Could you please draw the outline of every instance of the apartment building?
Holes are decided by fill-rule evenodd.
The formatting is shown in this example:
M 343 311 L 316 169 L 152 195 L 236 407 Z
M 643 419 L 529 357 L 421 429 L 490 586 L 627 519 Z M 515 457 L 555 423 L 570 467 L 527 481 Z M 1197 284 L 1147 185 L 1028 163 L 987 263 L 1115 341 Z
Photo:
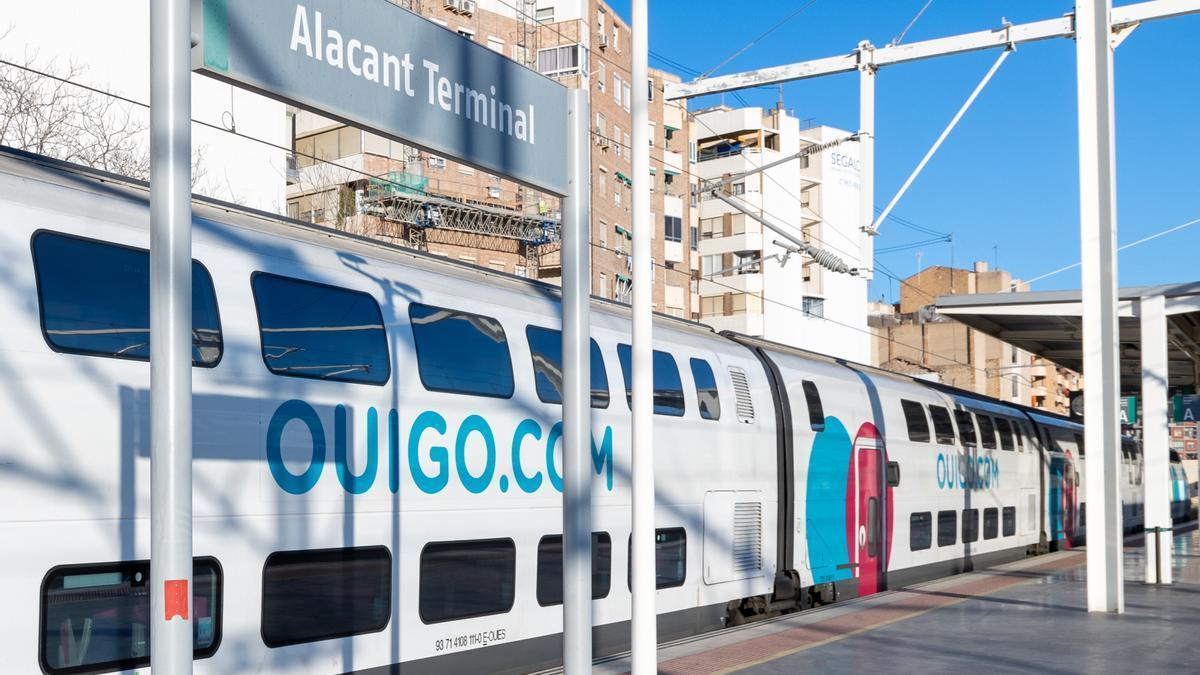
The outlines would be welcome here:
M 675 77 L 655 70 L 646 84 L 652 96 L 650 108 L 653 268 L 640 275 L 631 265 L 631 126 L 632 69 L 629 26 L 602 2 L 527 0 L 409 0 L 396 2 L 455 32 L 446 39 L 470 39 L 573 88 L 586 88 L 590 93 L 592 128 L 591 196 L 592 294 L 627 303 L 634 280 L 650 279 L 656 311 L 692 319 L 689 185 L 682 158 L 688 144 L 685 107 L 662 100 L 662 83 Z M 462 164 L 304 112 L 292 114 L 296 153 L 295 169 L 289 174 L 289 215 L 386 240 L 480 266 L 557 283 L 561 276 L 561 248 L 558 235 L 560 200 Z
M 783 162 L 762 172 L 740 178 L 740 174 L 796 155 L 804 148 L 848 138 L 849 132 L 822 125 L 802 129 L 799 119 L 780 107 L 770 109 L 718 107 L 693 113 L 692 135 L 696 140 L 694 172 L 706 186 L 730 178 L 719 190 L 753 212 L 753 217 L 713 195 L 707 187 L 699 193 L 697 250 L 701 263 L 698 291 L 701 320 L 720 330 L 731 330 L 865 363 L 870 357 L 870 334 L 867 327 L 867 280 L 857 275 L 830 271 L 805 253 L 789 252 L 787 240 L 761 223 L 763 217 L 855 268 L 862 264 L 859 218 L 860 169 L 857 144 L 849 140 L 820 152 Z
M 876 304 L 871 317 L 873 340 L 873 364 L 894 371 L 925 377 L 991 397 L 1068 415 L 1070 393 L 1082 387 L 1079 374 L 935 313 L 931 307 L 939 295 L 1026 291 L 1028 287 L 1003 270 L 990 270 L 986 262 L 976 262 L 971 270 L 932 265 L 901 283 L 900 301 L 897 305 Z

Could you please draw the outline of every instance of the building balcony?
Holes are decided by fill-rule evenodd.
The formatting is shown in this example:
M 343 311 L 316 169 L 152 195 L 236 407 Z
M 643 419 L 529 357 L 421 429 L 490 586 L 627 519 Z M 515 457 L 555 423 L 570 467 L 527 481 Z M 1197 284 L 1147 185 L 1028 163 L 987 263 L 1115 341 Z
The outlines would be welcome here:
M 704 256 L 745 251 L 762 251 L 764 246 L 764 239 L 761 232 L 750 232 L 741 234 L 700 240 L 698 244 L 698 256 Z
M 763 128 L 763 119 L 761 109 L 748 107 L 738 109 L 707 112 L 698 114 L 699 119 L 695 129 L 701 141 L 711 138 L 734 135 Z
M 717 332 L 728 330 L 751 336 L 761 336 L 764 332 L 764 315 L 760 313 L 743 312 L 726 316 L 725 315 L 707 316 L 701 318 L 701 322 L 710 326 Z
M 763 275 L 759 273 L 747 273 L 743 274 L 735 274 L 728 276 L 718 276 L 709 278 L 702 278 L 699 283 L 699 293 L 703 296 L 714 296 L 739 292 L 755 294 L 761 293 L 763 289 Z
M 703 219 L 722 216 L 727 213 L 740 214 L 739 210 L 719 199 L 712 197 L 701 201 L 699 208 L 699 218 Z M 735 196 L 752 210 L 761 211 L 763 207 L 763 195 L 759 192 L 748 192 Z

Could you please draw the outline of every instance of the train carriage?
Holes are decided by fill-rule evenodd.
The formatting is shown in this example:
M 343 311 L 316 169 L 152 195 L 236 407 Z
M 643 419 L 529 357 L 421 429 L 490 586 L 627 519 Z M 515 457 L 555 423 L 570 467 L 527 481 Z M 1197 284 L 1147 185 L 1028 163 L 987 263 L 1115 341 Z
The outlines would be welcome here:
M 561 652 L 562 367 L 559 298 L 555 288 L 225 204 L 196 201 L 193 252 L 194 631 L 198 673 L 525 672 L 556 664 Z M 1082 431 L 1075 422 L 883 371 L 659 316 L 654 329 L 657 607 L 661 639 L 682 636 L 1080 541 L 1087 521 L 1081 490 Z M 0 645 L 18 672 L 101 673 L 143 668 L 149 660 L 149 528 L 148 203 L 145 185 L 14 151 L 0 151 L 0 245 L 6 330 L 0 333 L 4 435 L 0 443 L 0 534 L 8 543 L 0 588 L 9 610 L 0 615 Z M 593 610 L 596 654 L 618 652 L 628 644 L 630 503 L 629 308 L 595 300 L 591 341 Z M 1126 520 L 1140 517 L 1141 454 L 1131 445 L 1124 453 Z M 1188 493 L 1174 458 L 1176 509 L 1183 517 Z

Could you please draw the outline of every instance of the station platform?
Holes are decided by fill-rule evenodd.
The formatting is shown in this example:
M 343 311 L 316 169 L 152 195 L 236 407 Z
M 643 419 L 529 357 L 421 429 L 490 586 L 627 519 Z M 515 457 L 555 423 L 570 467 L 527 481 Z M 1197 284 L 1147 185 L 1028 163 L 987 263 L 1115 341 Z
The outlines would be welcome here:
M 1085 555 L 1082 549 L 1053 553 L 967 574 L 963 574 L 663 645 L 659 651 L 659 673 L 674 675 L 702 675 L 735 672 L 762 674 L 924 672 L 1027 672 L 1032 669 L 1048 673 L 1114 672 L 1185 672 L 1200 662 L 1200 642 L 1195 638 L 1200 621 L 1200 536 L 1193 526 L 1175 536 L 1173 586 L 1144 585 L 1143 552 L 1132 536 L 1125 550 L 1125 613 L 1121 615 L 1090 614 L 1086 611 Z M 594 672 L 608 674 L 629 672 L 628 655 L 595 663 Z

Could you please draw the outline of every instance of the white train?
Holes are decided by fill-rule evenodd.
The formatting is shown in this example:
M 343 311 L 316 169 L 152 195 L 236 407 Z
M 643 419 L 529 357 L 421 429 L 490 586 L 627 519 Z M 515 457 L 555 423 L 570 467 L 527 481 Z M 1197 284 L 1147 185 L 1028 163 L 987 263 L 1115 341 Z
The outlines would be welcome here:
M 223 204 L 196 203 L 194 242 L 194 614 L 197 673 L 523 672 L 554 665 L 561 650 L 560 312 L 556 289 Z M 1044 550 L 1083 536 L 1081 427 L 1071 421 L 821 356 L 660 316 L 655 326 L 658 608 L 663 639 Z M 0 580 L 0 648 L 10 672 L 97 673 L 144 668 L 149 650 L 148 196 L 144 186 L 20 153 L 0 151 L 0 303 L 7 318 L 0 342 L 4 434 L 0 444 L 0 540 L 7 541 Z M 619 651 L 629 639 L 629 507 L 628 308 L 597 300 L 592 309 L 594 619 L 596 653 Z M 1136 445 L 1127 445 L 1127 523 L 1141 519 L 1141 462 Z

